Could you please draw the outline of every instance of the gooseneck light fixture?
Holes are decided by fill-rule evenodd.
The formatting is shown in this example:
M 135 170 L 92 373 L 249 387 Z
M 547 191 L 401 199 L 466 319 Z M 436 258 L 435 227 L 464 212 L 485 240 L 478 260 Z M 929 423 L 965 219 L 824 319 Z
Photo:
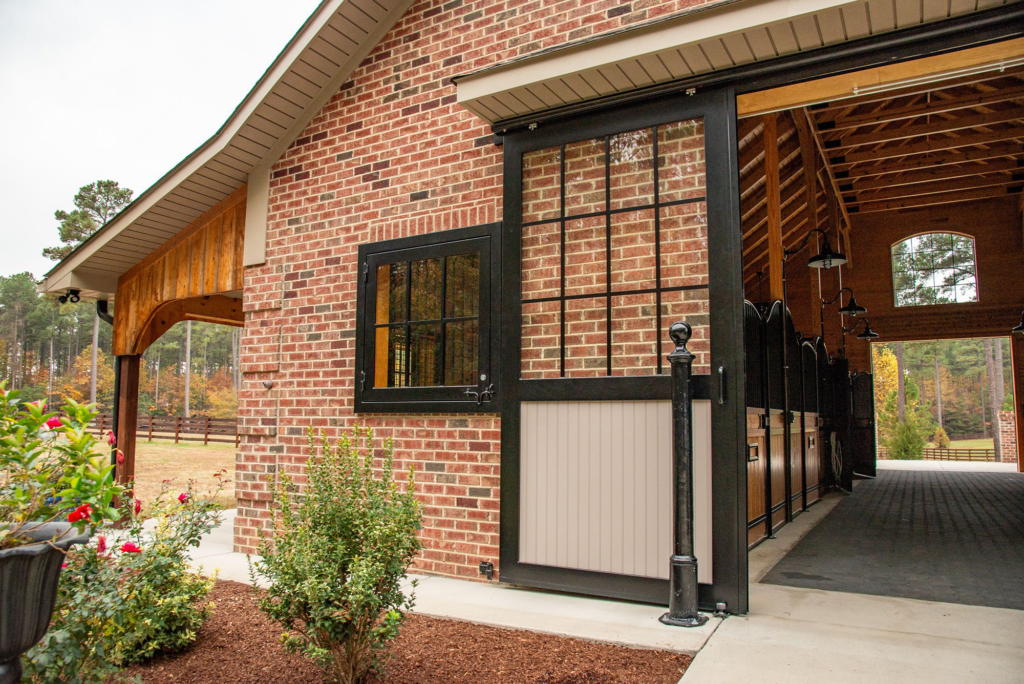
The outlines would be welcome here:
M 1024 333 L 1024 313 L 1022 313 L 1021 318 L 1021 322 L 1011 330 L 1011 334 L 1014 333 Z
M 857 335 L 857 339 L 868 340 L 879 338 L 878 334 L 871 330 L 870 324 L 867 319 L 861 319 L 848 329 L 843 327 L 844 339 L 846 334 L 854 332 L 862 321 L 865 324 L 864 329 L 861 333 Z
M 843 292 L 849 293 L 850 297 L 849 301 L 838 309 L 840 315 L 847 315 L 853 317 L 867 313 L 867 309 L 859 305 L 852 290 L 848 287 L 842 287 L 832 300 L 826 301 L 821 297 L 820 316 L 820 335 L 824 339 L 824 311 L 826 307 L 832 305 L 841 298 Z

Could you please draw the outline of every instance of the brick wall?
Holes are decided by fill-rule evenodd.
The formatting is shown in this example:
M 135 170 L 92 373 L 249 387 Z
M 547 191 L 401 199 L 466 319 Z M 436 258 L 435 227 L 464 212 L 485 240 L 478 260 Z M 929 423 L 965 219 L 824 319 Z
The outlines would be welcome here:
M 705 2 L 689 0 L 485 2 L 447 2 L 421 2 L 414 5 L 315 118 L 273 169 L 269 203 L 266 264 L 246 270 L 244 289 L 245 326 L 242 347 L 243 386 L 239 394 L 239 420 L 242 443 L 236 468 L 238 507 L 235 532 L 236 550 L 253 552 L 258 528 L 268 521 L 269 484 L 280 471 L 293 474 L 301 486 L 306 426 L 313 425 L 333 438 L 357 423 L 376 427 L 379 435 L 395 437 L 397 469 L 416 468 L 416 490 L 424 504 L 424 551 L 417 564 L 421 571 L 476 578 L 480 560 L 498 562 L 499 456 L 500 420 L 495 416 L 355 416 L 352 411 L 357 246 L 362 243 L 500 221 L 502 196 L 501 155 L 486 125 L 458 106 L 451 76 L 515 57 L 676 13 Z M 523 368 L 539 375 L 550 371 L 550 350 L 540 343 Z M 706 297 L 676 293 L 676 311 L 706 311 Z M 525 323 L 537 326 L 538 335 L 550 335 L 550 314 L 541 304 Z M 550 247 L 539 234 L 531 265 L 542 277 Z M 693 230 L 693 218 L 680 209 L 675 224 L 684 240 Z M 552 189 L 538 187 L 535 211 L 544 211 Z M 679 255 L 680 278 L 695 256 L 684 247 Z M 693 186 L 693 178 L 671 179 L 679 193 Z M 622 345 L 652 342 L 639 333 L 622 339 Z M 578 189 L 578 201 L 585 204 L 592 192 L 583 181 Z M 581 341 L 580 366 L 585 369 L 589 352 Z M 587 151 L 581 148 L 577 162 L 587 165 Z M 579 324 L 585 324 L 586 310 L 579 310 Z M 623 307 L 643 306 L 643 302 L 629 301 Z M 646 347 L 632 349 L 639 360 Z M 637 360 L 620 369 L 630 373 Z M 615 201 L 629 201 L 626 192 Z
M 1017 433 L 1015 415 L 1013 411 L 998 411 L 999 425 L 998 427 L 999 431 L 1001 454 L 1001 458 L 1002 462 L 1013 463 L 1018 463 L 1017 438 Z

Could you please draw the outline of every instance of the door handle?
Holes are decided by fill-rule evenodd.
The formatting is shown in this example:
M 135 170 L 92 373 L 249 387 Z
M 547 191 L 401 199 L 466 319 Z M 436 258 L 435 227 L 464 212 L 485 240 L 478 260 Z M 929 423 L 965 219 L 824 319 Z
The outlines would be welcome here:
M 726 400 L 726 372 L 724 366 L 719 366 L 718 370 L 719 388 L 719 404 L 725 404 Z

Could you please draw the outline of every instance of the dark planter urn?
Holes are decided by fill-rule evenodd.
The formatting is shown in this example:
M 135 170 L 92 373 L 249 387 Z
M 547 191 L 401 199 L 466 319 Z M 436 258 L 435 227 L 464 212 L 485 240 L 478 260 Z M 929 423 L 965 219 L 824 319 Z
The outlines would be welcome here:
M 40 641 L 47 631 L 55 604 L 60 573 L 65 559 L 63 552 L 73 545 L 88 542 L 89 534 L 75 535 L 69 523 L 44 523 L 25 530 L 25 535 L 36 541 L 52 540 L 55 535 L 64 535 L 54 544 L 59 550 L 46 543 L 32 544 L 0 551 L 0 684 L 17 684 L 21 681 L 22 669 L 20 656 Z

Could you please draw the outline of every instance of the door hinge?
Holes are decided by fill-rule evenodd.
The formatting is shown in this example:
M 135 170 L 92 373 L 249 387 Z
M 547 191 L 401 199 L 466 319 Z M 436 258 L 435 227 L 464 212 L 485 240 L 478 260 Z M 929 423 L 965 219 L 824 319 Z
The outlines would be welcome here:
M 363 392 L 365 391 L 366 374 L 365 371 L 360 371 L 360 391 Z
M 368 278 L 369 270 L 368 263 L 364 263 L 363 276 L 364 274 L 364 284 L 368 282 Z

